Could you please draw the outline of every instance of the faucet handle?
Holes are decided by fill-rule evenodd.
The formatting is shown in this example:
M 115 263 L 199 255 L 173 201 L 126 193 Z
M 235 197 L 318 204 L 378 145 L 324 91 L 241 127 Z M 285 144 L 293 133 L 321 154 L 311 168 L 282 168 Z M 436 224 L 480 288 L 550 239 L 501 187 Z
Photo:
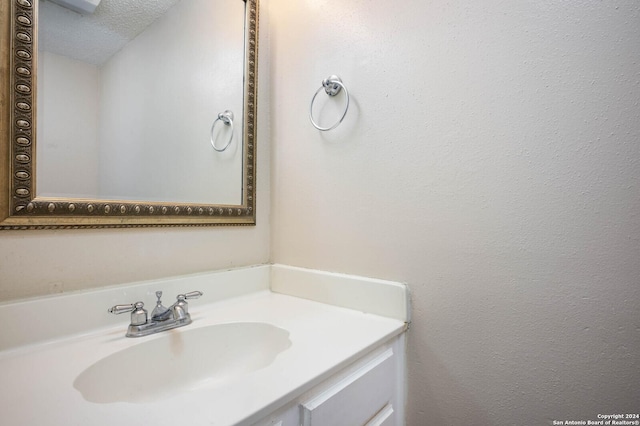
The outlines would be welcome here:
M 199 291 L 193 291 L 184 294 L 184 299 L 196 299 L 202 296 L 203 294 L 203 292 Z M 181 296 L 180 294 L 178 297 Z
M 144 308 L 144 303 L 140 301 L 133 304 L 116 305 L 108 309 L 108 312 L 114 314 L 120 314 L 128 312 L 131 312 L 131 325 L 141 325 L 146 323 L 147 319 L 147 312 Z
M 136 307 L 135 304 L 124 304 L 120 305 L 116 305 L 108 309 L 108 312 L 114 314 L 120 314 L 130 312 L 137 308 Z M 138 302 L 141 303 L 143 302 Z
M 176 295 L 177 300 L 172 307 L 174 314 L 174 318 L 178 319 L 188 317 L 188 304 L 185 299 L 196 299 L 202 296 L 204 294 L 200 291 L 193 291 L 183 294 Z

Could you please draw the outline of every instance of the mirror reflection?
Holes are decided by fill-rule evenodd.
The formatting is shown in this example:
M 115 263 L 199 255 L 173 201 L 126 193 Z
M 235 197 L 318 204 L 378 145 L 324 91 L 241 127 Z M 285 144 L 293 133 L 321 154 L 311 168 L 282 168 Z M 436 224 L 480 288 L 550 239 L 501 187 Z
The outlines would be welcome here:
M 37 102 L 37 197 L 52 197 L 111 200 L 133 200 L 236 205 L 242 203 L 244 44 L 245 3 L 239 0 L 39 0 Z M 233 112 L 233 126 L 219 120 L 212 132 L 212 126 L 219 115 L 228 110 Z M 212 145 L 223 146 L 231 140 L 225 151 L 217 152 Z M 91 14 L 82 8 L 91 9 L 93 3 L 98 5 Z

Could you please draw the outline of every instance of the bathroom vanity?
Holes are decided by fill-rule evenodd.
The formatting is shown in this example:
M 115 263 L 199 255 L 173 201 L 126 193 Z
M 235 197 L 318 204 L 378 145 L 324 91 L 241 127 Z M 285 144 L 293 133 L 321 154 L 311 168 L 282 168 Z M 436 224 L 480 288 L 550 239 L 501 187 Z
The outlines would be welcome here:
M 0 305 L 0 317 L 7 331 L 0 338 L 0 371 L 5 385 L 0 389 L 4 422 L 14 425 L 108 425 L 137 420 L 146 424 L 326 426 L 351 425 L 404 425 L 405 332 L 409 319 L 407 286 L 397 283 L 276 265 L 262 265 L 251 267 L 186 276 Z M 159 289 L 167 296 L 198 290 L 204 295 L 188 303 L 192 324 L 143 337 L 125 338 L 129 319 L 124 315 L 116 317 L 106 312 L 113 305 L 142 301 L 151 306 Z

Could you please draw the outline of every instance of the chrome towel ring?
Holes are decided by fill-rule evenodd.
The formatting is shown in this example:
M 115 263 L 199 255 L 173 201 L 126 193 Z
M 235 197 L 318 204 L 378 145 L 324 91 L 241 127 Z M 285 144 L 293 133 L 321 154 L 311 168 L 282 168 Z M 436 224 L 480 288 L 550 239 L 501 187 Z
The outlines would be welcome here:
M 211 144 L 214 149 L 219 152 L 222 152 L 226 150 L 232 141 L 233 137 L 234 130 L 234 126 L 233 122 L 234 116 L 233 112 L 229 110 L 223 111 L 225 112 L 219 113 L 217 119 L 213 122 L 210 133 Z M 219 120 L 225 125 L 230 126 L 230 136 L 226 144 L 221 148 L 216 147 L 213 135 L 215 126 Z
M 340 78 L 336 75 L 332 75 L 322 81 L 322 85 L 315 93 L 311 101 L 309 115 L 312 125 L 317 129 L 321 131 L 326 131 L 334 129 L 342 122 L 346 115 L 349 107 L 349 102 L 350 100 L 348 91 Z M 313 105 L 316 97 L 323 88 L 330 97 L 336 96 L 343 88 L 346 96 L 346 103 L 344 111 L 339 120 L 333 125 L 329 127 L 320 127 L 315 121 L 313 117 Z

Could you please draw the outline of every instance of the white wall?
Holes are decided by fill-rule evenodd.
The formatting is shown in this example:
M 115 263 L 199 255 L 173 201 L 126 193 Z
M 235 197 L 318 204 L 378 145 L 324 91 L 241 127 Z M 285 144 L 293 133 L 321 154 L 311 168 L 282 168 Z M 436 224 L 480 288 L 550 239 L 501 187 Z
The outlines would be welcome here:
M 47 158 L 47 161 L 36 161 L 38 181 L 37 196 L 52 196 L 75 197 L 98 193 L 98 126 L 100 87 L 100 71 L 96 66 L 51 53 L 40 51 L 38 58 L 38 130 L 37 159 Z
M 195 272 L 264 263 L 269 261 L 270 207 L 269 89 L 268 46 L 268 16 L 264 10 L 261 16 L 259 63 L 257 146 L 257 225 L 253 227 L 192 227 L 127 229 L 36 231 L 1 231 L 0 236 L 0 301 L 96 287 Z
M 102 68 L 100 139 L 100 198 L 166 201 L 168 193 L 172 201 L 229 204 L 241 204 L 242 162 L 244 31 L 244 3 L 239 1 L 188 0 L 178 3 L 108 61 Z M 234 139 L 226 151 L 219 153 L 212 148 L 210 141 L 210 129 L 218 114 L 226 110 L 234 112 Z M 219 136 L 215 146 L 224 146 L 230 134 L 218 123 Z
M 427 1 L 335 0 L 270 0 L 273 224 L 272 259 L 279 263 L 406 281 L 413 292 L 413 323 L 409 333 L 409 426 L 444 425 L 551 424 L 551 420 L 596 419 L 597 414 L 637 412 L 640 399 L 640 317 L 640 143 L 640 3 L 628 1 L 586 2 Z M 309 101 L 325 76 L 339 74 L 353 95 L 346 121 L 334 131 L 323 133 L 314 130 L 307 117 Z M 318 115 L 329 123 L 331 110 Z

